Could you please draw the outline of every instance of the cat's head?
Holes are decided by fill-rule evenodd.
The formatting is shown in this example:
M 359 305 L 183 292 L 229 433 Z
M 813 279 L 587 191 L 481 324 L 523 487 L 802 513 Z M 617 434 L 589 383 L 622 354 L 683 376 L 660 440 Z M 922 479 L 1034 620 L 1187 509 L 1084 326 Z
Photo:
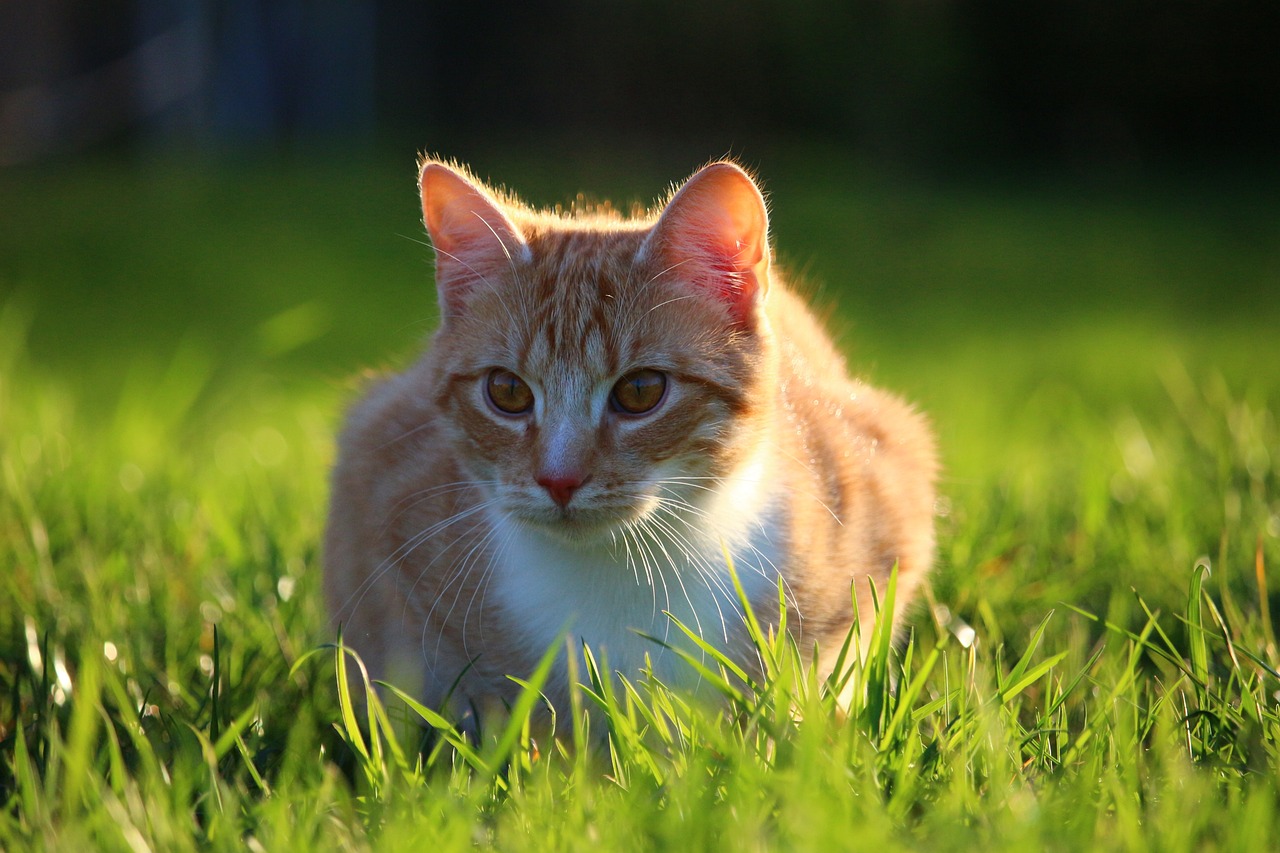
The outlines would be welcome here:
M 713 163 L 692 176 L 653 217 L 632 220 L 587 213 L 563 216 L 535 211 L 495 194 L 459 169 L 427 160 L 419 176 L 424 220 L 436 252 L 436 283 L 443 320 L 432 345 L 430 388 L 459 462 L 503 515 L 570 541 L 589 541 L 614 535 L 620 526 L 699 510 L 723 478 L 734 473 L 759 443 L 776 392 L 771 341 L 762 304 L 768 288 L 770 259 L 765 200 L 743 169 L 728 162 Z

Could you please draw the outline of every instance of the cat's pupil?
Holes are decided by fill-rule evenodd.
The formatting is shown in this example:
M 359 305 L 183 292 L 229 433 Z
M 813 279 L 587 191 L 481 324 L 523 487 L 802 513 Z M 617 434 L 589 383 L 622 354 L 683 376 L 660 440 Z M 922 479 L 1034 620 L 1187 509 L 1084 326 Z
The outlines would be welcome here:
M 630 414 L 642 414 L 655 408 L 663 397 L 666 389 L 666 376 L 662 372 L 651 369 L 641 369 L 628 374 L 618 381 L 614 387 L 612 395 L 612 402 L 617 409 Z
M 487 394 L 492 405 L 500 411 L 507 414 L 521 414 L 527 412 L 532 408 L 534 400 L 532 390 L 519 376 L 508 370 L 496 369 L 490 372 L 487 382 Z

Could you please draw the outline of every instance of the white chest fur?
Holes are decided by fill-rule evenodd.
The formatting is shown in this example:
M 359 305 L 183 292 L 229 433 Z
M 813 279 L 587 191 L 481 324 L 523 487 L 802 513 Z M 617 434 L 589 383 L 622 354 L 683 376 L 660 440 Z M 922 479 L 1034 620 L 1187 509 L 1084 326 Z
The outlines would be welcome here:
M 597 656 L 607 657 L 609 669 L 637 678 L 648 656 L 656 676 L 668 685 L 696 686 L 697 671 L 651 637 L 700 657 L 702 653 L 671 620 L 670 615 L 720 649 L 742 648 L 743 628 L 742 610 L 725 557 L 726 545 L 746 596 L 758 610 L 776 600 L 780 560 L 775 515 L 759 494 L 745 508 L 742 501 L 725 501 L 723 523 L 715 523 L 720 512 L 711 510 L 707 523 L 674 533 L 633 534 L 586 547 L 567 544 L 507 519 L 495 519 L 503 544 L 490 589 L 522 637 L 533 660 L 567 634 L 575 648 L 585 641 Z

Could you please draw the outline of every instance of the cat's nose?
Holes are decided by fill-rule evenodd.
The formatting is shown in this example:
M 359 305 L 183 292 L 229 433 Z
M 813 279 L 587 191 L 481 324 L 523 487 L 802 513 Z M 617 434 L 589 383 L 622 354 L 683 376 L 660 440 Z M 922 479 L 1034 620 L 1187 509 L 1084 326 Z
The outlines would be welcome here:
M 560 508 L 567 508 L 575 492 L 585 483 L 589 476 L 576 473 L 569 473 L 558 472 L 538 475 L 535 481 L 545 489 Z

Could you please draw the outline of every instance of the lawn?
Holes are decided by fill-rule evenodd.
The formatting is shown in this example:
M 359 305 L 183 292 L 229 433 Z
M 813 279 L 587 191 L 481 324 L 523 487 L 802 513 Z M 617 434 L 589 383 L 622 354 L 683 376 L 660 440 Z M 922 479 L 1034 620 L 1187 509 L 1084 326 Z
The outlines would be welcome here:
M 444 736 L 420 756 L 416 727 L 352 725 L 323 631 L 319 549 L 334 431 L 360 371 L 403 363 L 435 320 L 429 261 L 413 195 L 412 155 L 225 163 L 106 161 L 0 173 L 0 756 L 0 849 L 717 849 L 1267 849 L 1280 828 L 1280 661 L 1273 624 L 1280 602 L 1280 178 L 1254 175 L 905 179 L 800 148 L 760 158 L 782 261 L 824 307 L 855 369 L 917 401 L 934 419 L 944 454 L 938 568 L 896 651 L 881 642 L 851 669 L 860 686 L 848 718 L 839 718 L 822 688 L 789 665 L 786 644 L 761 644 L 778 659 L 771 678 L 734 697 L 732 715 L 691 708 L 654 682 L 617 694 L 585 674 L 581 708 L 560 709 L 561 743 L 528 744 L 517 725 L 468 750 Z M 602 155 L 573 160 L 524 154 L 474 164 L 542 204 L 566 201 L 581 187 L 623 202 L 650 200 L 696 163 Z M 608 729 L 610 750 L 586 750 L 580 716 Z

